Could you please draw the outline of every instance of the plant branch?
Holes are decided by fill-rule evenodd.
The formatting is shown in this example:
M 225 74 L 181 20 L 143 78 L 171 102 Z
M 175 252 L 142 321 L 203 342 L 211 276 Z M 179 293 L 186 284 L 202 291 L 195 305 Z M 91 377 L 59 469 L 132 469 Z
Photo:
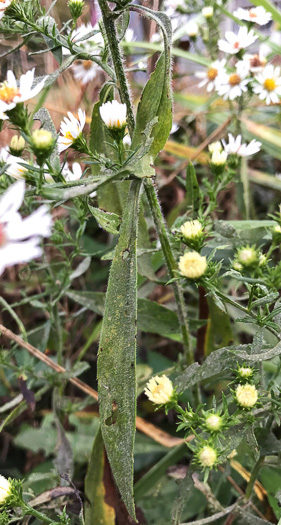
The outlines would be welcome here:
M 227 515 L 234 511 L 237 507 L 237 504 L 233 504 L 222 511 L 212 515 L 212 516 L 195 521 L 182 523 L 179 525 L 206 525 L 210 523 L 214 522 Z
M 154 185 L 150 179 L 147 179 L 144 185 L 158 235 L 168 270 L 170 279 L 175 277 L 174 273 L 177 268 L 177 264 L 172 249 L 170 245 L 164 220 Z M 172 285 L 178 310 L 179 322 L 182 334 L 185 355 L 187 364 L 190 364 L 194 362 L 194 357 L 192 352 L 191 341 L 183 294 L 179 284 L 176 280 Z

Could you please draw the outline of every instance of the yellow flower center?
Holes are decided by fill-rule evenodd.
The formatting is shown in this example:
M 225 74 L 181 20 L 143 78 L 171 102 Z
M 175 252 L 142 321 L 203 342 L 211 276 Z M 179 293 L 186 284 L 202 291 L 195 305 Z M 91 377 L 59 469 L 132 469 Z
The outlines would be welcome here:
M 7 82 L 3 82 L 0 86 L 0 100 L 8 104 L 13 102 L 15 97 L 20 95 L 20 93 L 19 89 L 9 86 Z
M 218 70 L 215 68 L 210 68 L 207 73 L 208 78 L 211 82 L 212 81 L 216 78 L 218 74 Z
M 91 69 L 93 62 L 90 60 L 86 60 L 84 61 L 83 62 L 83 68 L 87 71 Z
M 230 74 L 229 80 L 229 84 L 232 86 L 238 85 L 241 81 L 241 77 L 237 74 L 232 74 L 231 76 Z
M 267 78 L 264 82 L 264 88 L 268 91 L 274 91 L 274 90 L 276 87 L 276 83 L 274 79 L 272 78 Z
M 65 134 L 65 138 L 72 140 L 74 140 L 74 139 L 70 131 L 67 131 Z

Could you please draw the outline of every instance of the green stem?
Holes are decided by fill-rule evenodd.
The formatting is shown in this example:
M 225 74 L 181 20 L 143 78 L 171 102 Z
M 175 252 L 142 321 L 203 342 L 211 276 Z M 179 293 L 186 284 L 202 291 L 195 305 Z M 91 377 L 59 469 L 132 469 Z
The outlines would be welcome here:
M 122 61 L 122 57 L 117 36 L 113 15 L 108 6 L 107 0 L 98 0 L 102 15 L 103 22 L 109 45 L 117 79 L 121 101 L 127 105 L 127 118 L 130 135 L 132 138 L 135 124 L 132 104 L 130 97 L 129 88 Z
M 245 495 L 247 500 L 249 500 L 250 499 L 253 488 L 260 469 L 262 467 L 264 460 L 264 456 L 261 456 L 257 462 L 256 463 L 252 472 L 250 480 L 247 486 L 246 492 Z
M 175 272 L 178 268 L 172 249 L 169 242 L 166 228 L 164 220 L 158 199 L 157 194 L 151 179 L 146 179 L 145 186 L 146 193 L 151 210 L 162 249 L 168 270 L 170 279 L 175 277 Z M 186 314 L 183 294 L 179 284 L 176 280 L 172 285 L 177 306 L 179 321 L 182 334 L 185 356 L 188 365 L 194 362 L 194 357 L 192 351 L 188 322 Z
M 27 515 L 31 515 L 43 522 L 48 523 L 53 525 L 59 522 L 57 522 L 47 517 L 47 516 L 40 512 L 35 509 L 26 503 L 24 504 L 23 510 L 26 516 Z

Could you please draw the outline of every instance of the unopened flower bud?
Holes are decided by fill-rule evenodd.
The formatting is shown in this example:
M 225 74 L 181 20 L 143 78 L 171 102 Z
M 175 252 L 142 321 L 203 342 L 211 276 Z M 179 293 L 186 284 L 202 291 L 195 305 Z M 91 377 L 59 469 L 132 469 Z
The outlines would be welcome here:
M 10 141 L 9 150 L 12 156 L 21 156 L 22 153 L 25 147 L 25 141 L 23 137 L 21 136 L 14 135 Z
M 218 142 L 214 142 L 210 144 L 209 144 L 208 148 L 210 153 L 212 154 L 216 151 L 222 151 L 222 145 L 220 141 L 216 141 Z
M 255 266 L 259 261 L 259 257 L 255 247 L 251 246 L 247 246 L 238 250 L 237 255 L 238 262 L 244 267 L 246 268 L 250 268 L 251 266 Z
M 188 240 L 193 240 L 201 236 L 202 234 L 202 224 L 197 220 L 193 220 L 195 221 L 186 221 L 181 227 L 181 232 L 184 238 Z
M 244 385 L 238 385 L 238 386 L 235 393 L 236 397 L 236 400 L 239 405 L 244 408 L 249 408 L 253 407 L 256 403 L 258 399 L 258 393 L 256 388 L 255 385 L 254 385 L 247 383 Z
M 233 269 L 237 271 L 241 272 L 242 269 L 243 271 L 243 267 L 240 262 L 236 261 L 234 261 L 232 267 L 233 265 Z
M 33 145 L 36 149 L 41 150 L 49 150 L 53 145 L 54 140 L 51 132 L 47 130 L 43 129 L 38 129 L 40 130 L 36 130 L 32 133 L 32 137 Z
M 212 17 L 214 12 L 214 10 L 212 6 L 207 6 L 202 9 L 202 15 L 207 19 Z
M 222 417 L 218 414 L 208 414 L 205 419 L 205 425 L 207 429 L 211 432 L 217 432 L 221 429 L 222 423 Z
M 71 15 L 75 22 L 76 22 L 79 17 L 81 16 L 84 6 L 85 5 L 84 0 L 69 0 L 68 4 L 67 4 L 70 11 Z
M 198 461 L 202 467 L 209 468 L 211 468 L 216 464 L 217 460 L 217 451 L 212 447 L 208 445 L 205 445 L 199 450 L 197 455 Z
M 205 256 L 201 256 L 197 251 L 191 251 L 193 252 L 188 252 L 181 256 L 179 262 L 179 268 L 181 275 L 182 275 L 190 279 L 198 279 L 204 274 L 207 269 L 208 264 Z
M 239 366 L 237 370 L 237 374 L 240 378 L 244 379 L 248 379 L 252 377 L 254 375 L 254 371 L 251 367 L 247 367 Z
M 170 379 L 165 375 L 160 376 L 156 376 L 152 378 L 147 382 L 146 387 L 144 391 L 150 401 L 157 404 L 163 404 L 167 403 L 172 400 L 173 395 L 174 391 L 173 385 Z
M 225 151 L 221 151 L 217 149 L 212 154 L 211 163 L 216 166 L 221 166 L 226 164 L 227 157 L 227 153 Z
M 4 476 L 0 475 L 0 505 L 3 505 L 6 501 L 9 496 L 10 496 L 11 492 L 11 485 L 10 481 L 5 478 Z

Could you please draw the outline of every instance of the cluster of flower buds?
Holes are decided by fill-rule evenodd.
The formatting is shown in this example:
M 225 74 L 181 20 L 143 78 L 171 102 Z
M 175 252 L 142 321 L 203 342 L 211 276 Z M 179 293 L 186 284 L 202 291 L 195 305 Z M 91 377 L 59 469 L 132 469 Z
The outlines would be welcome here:
M 238 383 L 236 389 L 232 393 L 235 401 L 241 409 L 249 409 L 253 408 L 256 404 L 258 400 L 258 392 L 254 383 L 255 370 L 251 367 L 243 365 L 242 366 L 238 365 L 236 370 L 234 372 L 236 377 L 234 382 Z
M 238 249 L 236 253 L 235 258 L 232 264 L 234 270 L 241 272 L 248 272 L 255 271 L 258 267 L 263 265 L 266 261 L 266 257 L 257 250 L 255 246 L 246 245 Z

